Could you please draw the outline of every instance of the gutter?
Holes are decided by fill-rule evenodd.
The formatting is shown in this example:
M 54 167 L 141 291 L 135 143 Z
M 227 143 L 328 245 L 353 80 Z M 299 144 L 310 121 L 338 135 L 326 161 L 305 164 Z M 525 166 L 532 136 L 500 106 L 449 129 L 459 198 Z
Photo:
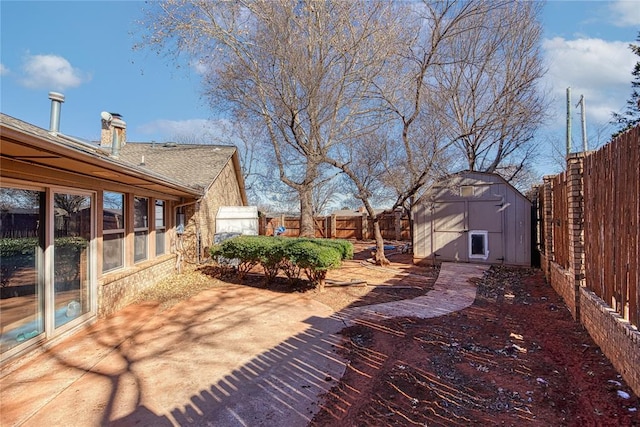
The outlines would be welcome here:
M 174 181 L 154 172 L 148 171 L 143 172 L 128 163 L 111 158 L 109 151 L 92 146 L 74 138 L 58 134 L 54 136 L 45 131 L 47 136 L 35 134 L 26 130 L 0 123 L 2 131 L 2 139 L 21 145 L 35 148 L 46 153 L 82 162 L 89 165 L 104 169 L 111 172 L 141 179 L 177 190 L 195 197 L 201 197 L 204 192 Z M 26 161 L 16 156 L 16 160 Z M 104 179 L 98 175 L 97 179 Z M 69 146 L 70 142 L 75 146 Z M 39 164 L 32 161 L 30 163 Z
M 178 228 L 179 224 L 177 224 L 178 213 L 178 209 L 189 206 L 195 205 L 195 212 L 193 216 L 199 216 L 200 210 L 200 198 L 199 200 L 179 204 L 173 207 L 174 211 L 173 216 L 176 220 L 176 224 L 175 226 L 177 238 L 181 240 L 182 233 L 178 233 Z M 194 220 L 196 232 L 196 263 L 200 265 L 200 253 L 201 235 L 200 226 L 199 222 L 196 217 Z M 179 267 L 179 271 L 181 271 L 181 267 Z

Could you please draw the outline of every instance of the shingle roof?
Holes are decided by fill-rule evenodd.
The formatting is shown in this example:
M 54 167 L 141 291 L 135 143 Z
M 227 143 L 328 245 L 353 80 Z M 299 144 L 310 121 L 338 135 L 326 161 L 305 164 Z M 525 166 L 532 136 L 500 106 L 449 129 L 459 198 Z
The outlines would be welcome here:
M 235 147 L 231 146 L 211 145 L 144 143 L 128 142 L 120 151 L 119 159 L 137 166 L 142 170 L 146 169 L 168 177 L 195 188 L 206 189 L 220 173 L 236 151 Z M 144 156 L 144 164 L 141 163 Z
M 212 145 L 145 143 L 129 142 L 121 149 L 117 158 L 112 156 L 110 147 L 100 147 L 98 142 L 91 142 L 59 133 L 53 134 L 47 130 L 4 114 L 0 112 L 0 122 L 3 126 L 14 129 L 22 134 L 34 136 L 42 140 L 49 141 L 115 165 L 162 180 L 166 183 L 184 187 L 201 194 L 207 189 L 231 159 L 237 149 L 233 146 Z M 141 165 L 142 155 L 145 164 Z

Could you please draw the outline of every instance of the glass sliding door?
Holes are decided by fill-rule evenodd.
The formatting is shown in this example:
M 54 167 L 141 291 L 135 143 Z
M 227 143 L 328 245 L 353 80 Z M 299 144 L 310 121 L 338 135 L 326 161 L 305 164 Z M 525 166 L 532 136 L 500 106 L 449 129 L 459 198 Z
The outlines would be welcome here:
M 90 279 L 89 274 L 91 228 L 91 197 L 87 195 L 59 193 L 54 193 L 54 264 L 54 307 L 55 315 L 54 326 L 57 328 L 91 311 Z
M 28 190 L 16 188 L 0 188 L 0 353 L 4 353 L 25 342 L 40 336 L 44 331 L 44 287 L 43 266 L 45 193 L 41 191 Z

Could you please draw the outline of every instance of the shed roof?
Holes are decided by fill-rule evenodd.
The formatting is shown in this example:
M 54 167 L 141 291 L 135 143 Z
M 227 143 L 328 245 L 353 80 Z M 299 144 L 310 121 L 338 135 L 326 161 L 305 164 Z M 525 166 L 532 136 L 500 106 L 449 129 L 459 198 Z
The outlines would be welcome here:
M 251 219 L 258 218 L 258 211 L 257 206 L 221 206 L 218 210 L 216 217 L 216 219 Z
M 419 199 L 416 203 L 419 203 L 431 195 L 432 195 L 435 190 L 450 186 L 471 185 L 475 182 L 494 183 L 499 183 L 504 184 L 512 191 L 520 197 L 526 200 L 529 200 L 518 189 L 513 186 L 501 176 L 495 173 L 494 173 L 465 170 L 450 174 L 440 179 L 430 186 L 424 194 Z

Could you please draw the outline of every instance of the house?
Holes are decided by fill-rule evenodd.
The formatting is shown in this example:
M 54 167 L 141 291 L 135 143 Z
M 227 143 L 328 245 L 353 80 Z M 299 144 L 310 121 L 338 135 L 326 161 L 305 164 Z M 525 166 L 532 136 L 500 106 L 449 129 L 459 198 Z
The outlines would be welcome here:
M 51 343 L 100 317 L 113 313 L 128 304 L 140 291 L 174 272 L 177 266 L 197 262 L 207 255 L 207 249 L 214 241 L 216 212 L 220 206 L 242 206 L 247 204 L 237 149 L 231 146 L 131 143 L 126 141 L 126 124 L 119 115 L 104 113 L 96 119 L 96 128 L 102 127 L 101 142 L 88 142 L 60 133 L 60 106 L 64 99 L 63 95 L 51 92 L 51 129 L 43 129 L 0 112 L 0 260 L 1 272 L 0 319 L 0 362 L 14 360 L 33 349 Z
M 531 265 L 532 246 L 532 234 L 531 223 L 532 219 L 531 202 L 516 189 L 498 175 L 478 172 L 464 171 L 447 177 L 429 188 L 423 196 L 419 198 L 412 208 L 413 228 L 413 248 L 415 262 L 438 263 L 444 261 L 520 265 L 527 266 Z

